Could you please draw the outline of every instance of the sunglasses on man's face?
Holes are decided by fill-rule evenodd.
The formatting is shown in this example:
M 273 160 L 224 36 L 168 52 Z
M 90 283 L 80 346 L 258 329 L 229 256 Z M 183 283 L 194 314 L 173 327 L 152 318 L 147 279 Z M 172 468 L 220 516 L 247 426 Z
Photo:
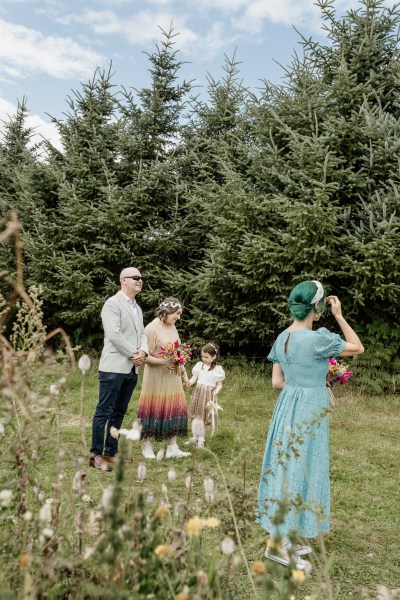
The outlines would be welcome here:
M 139 276 L 135 275 L 133 276 L 127 276 L 123 278 L 125 279 L 130 278 L 134 280 L 135 281 L 139 281 L 140 279 L 143 283 L 144 280 L 142 276 Z

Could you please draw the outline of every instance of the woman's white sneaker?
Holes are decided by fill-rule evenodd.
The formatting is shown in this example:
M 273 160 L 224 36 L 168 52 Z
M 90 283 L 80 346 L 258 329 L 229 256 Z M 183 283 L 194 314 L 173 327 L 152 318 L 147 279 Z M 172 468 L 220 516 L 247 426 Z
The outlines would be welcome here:
M 306 545 L 297 544 L 294 548 L 296 553 L 298 556 L 302 556 L 312 554 L 313 550 L 310 546 Z M 281 548 L 283 551 L 287 551 L 291 546 L 291 542 L 286 542 L 282 544 Z
M 174 445 L 168 445 L 167 448 L 165 456 L 167 458 L 181 458 L 190 456 L 192 454 L 189 452 L 185 452 L 181 450 L 180 449 L 177 444 L 172 444 Z
M 290 557 L 286 551 L 281 551 L 277 553 L 274 553 L 267 548 L 265 551 L 265 557 L 284 566 L 288 566 L 291 561 Z M 307 573 L 311 572 L 312 567 L 310 562 L 302 559 L 299 555 L 295 554 L 292 558 L 292 561 L 294 561 L 296 569 L 303 570 Z

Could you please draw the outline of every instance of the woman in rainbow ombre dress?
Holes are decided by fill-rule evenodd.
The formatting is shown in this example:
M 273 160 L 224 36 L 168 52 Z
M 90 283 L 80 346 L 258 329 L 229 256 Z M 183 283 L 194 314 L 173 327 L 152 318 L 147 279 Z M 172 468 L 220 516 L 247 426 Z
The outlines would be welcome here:
M 180 368 L 173 367 L 168 359 L 160 357 L 161 346 L 179 341 L 179 335 L 175 324 L 179 320 L 183 310 L 181 302 L 175 298 L 166 298 L 159 306 L 156 311 L 156 318 L 145 327 L 148 342 L 149 354 L 145 361 L 145 366 L 137 416 L 142 426 L 141 437 L 144 441 L 142 453 L 145 459 L 156 459 L 151 440 L 163 441 L 168 440 L 165 458 L 181 458 L 191 455 L 179 449 L 177 442 L 177 437 L 187 437 L 187 404 L 182 382 Z

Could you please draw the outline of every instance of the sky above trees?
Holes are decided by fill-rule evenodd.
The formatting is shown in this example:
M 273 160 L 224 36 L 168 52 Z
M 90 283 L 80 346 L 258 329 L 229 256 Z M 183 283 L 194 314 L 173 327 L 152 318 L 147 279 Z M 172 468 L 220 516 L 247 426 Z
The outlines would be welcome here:
M 96 68 L 113 66 L 115 84 L 139 89 L 147 85 L 150 79 L 147 52 L 152 52 L 161 37 L 160 28 L 168 30 L 171 22 L 177 34 L 176 47 L 185 63 L 180 75 L 195 82 L 197 92 L 201 94 L 207 84 L 207 73 L 216 78 L 221 77 L 225 54 L 232 56 L 235 52 L 245 84 L 255 89 L 262 79 L 278 81 L 283 74 L 282 66 L 287 66 L 294 51 L 301 51 L 295 26 L 305 35 L 322 39 L 320 11 L 311 0 L 180 0 L 89 0 L 3 0 L 0 7 L 0 120 L 14 112 L 18 100 L 26 96 L 30 117 L 29 125 L 37 128 L 40 133 L 57 143 L 57 137 L 49 115 L 59 118 L 66 109 L 66 97 L 83 82 L 91 78 Z M 357 0 L 337 0 L 336 7 L 339 14 L 358 6 Z

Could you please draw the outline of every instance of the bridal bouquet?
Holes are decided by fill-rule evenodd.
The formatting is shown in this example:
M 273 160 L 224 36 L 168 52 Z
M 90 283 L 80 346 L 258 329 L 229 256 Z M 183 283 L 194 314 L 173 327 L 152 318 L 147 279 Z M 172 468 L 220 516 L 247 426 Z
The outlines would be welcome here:
M 345 364 L 339 361 L 334 358 L 328 358 L 329 369 L 327 375 L 327 385 L 329 389 L 330 393 L 330 401 L 332 405 L 336 404 L 336 400 L 332 390 L 333 385 L 337 383 L 342 384 L 347 383 L 348 379 L 353 375 L 352 371 L 348 370 L 348 365 Z
M 158 354 L 163 358 L 169 359 L 175 367 L 184 366 L 191 360 L 193 352 L 196 349 L 189 343 L 180 343 L 178 340 L 174 342 L 169 342 L 163 346 L 160 346 L 161 350 Z

